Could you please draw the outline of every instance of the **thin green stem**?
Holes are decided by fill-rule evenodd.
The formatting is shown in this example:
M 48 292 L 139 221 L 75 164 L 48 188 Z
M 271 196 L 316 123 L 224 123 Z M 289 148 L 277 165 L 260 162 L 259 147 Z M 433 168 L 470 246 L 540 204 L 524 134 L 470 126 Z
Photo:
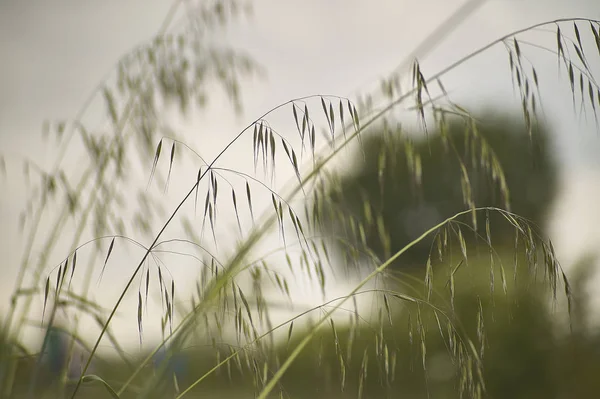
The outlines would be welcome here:
M 446 224 L 464 215 L 471 213 L 471 209 L 458 213 L 437 224 L 426 231 L 397 252 L 385 262 L 373 271 L 366 277 L 344 298 L 334 307 L 325 314 L 314 326 L 311 332 L 305 336 L 303 340 L 298 344 L 294 350 L 274 375 L 272 379 L 267 383 L 263 390 L 256 399 L 265 399 L 274 388 L 283 375 L 298 356 L 315 335 L 318 327 L 331 317 L 335 311 L 345 303 L 348 299 L 354 295 L 365 285 L 376 276 L 382 272 L 405 252 L 428 236 L 430 234 L 442 227 Z M 486 207 L 482 208 L 476 208 L 477 211 L 484 210 L 497 210 L 497 208 Z

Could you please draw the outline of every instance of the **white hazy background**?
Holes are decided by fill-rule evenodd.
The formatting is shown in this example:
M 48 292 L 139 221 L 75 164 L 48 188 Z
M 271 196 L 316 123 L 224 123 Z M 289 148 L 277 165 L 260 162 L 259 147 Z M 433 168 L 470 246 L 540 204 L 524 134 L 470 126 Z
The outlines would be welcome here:
M 138 44 L 152 39 L 172 3 L 168 1 L 148 0 L 83 2 L 74 0 L 5 0 L 0 3 L 0 151 L 6 160 L 8 177 L 0 183 L 0 316 L 8 309 L 23 245 L 22 235 L 18 234 L 17 219 L 26 198 L 21 171 L 23 158 L 35 159 L 38 164 L 50 167 L 56 155 L 41 140 L 42 121 L 73 117 L 99 82 L 115 65 L 117 60 Z M 233 25 L 224 39 L 234 47 L 244 50 L 266 68 L 266 79 L 249 81 L 242 86 L 244 114 L 237 118 L 225 101 L 216 101 L 206 112 L 178 122 L 193 146 L 204 145 L 214 153 L 257 116 L 276 105 L 297 97 L 314 94 L 334 94 L 351 97 L 377 86 L 379 81 L 406 59 L 420 42 L 465 2 L 454 0 L 390 1 L 380 0 L 306 0 L 302 1 L 256 0 L 253 4 L 253 16 Z M 542 100 L 556 139 L 556 151 L 561 163 L 561 191 L 551 218 L 551 231 L 559 257 L 566 268 L 588 250 L 595 252 L 600 240 L 600 209 L 597 205 L 600 194 L 600 140 L 594 126 L 587 125 L 573 112 L 567 76 L 557 73 L 556 58 L 549 53 L 531 52 L 531 57 L 541 78 Z M 600 6 L 596 0 L 488 0 L 432 52 L 420 61 L 425 78 L 491 41 L 512 31 L 540 22 L 566 17 L 586 17 L 600 19 Z M 488 105 L 517 109 L 519 103 L 512 89 L 506 51 L 498 46 L 445 76 L 442 81 L 455 100 L 475 110 Z M 123 303 L 112 330 L 127 343 L 138 343 L 135 301 Z M 108 308 L 114 304 L 114 295 L 129 276 L 113 268 L 105 276 L 113 286 L 94 292 L 94 297 Z M 316 305 L 322 301 L 321 295 L 307 296 L 307 289 L 294 289 L 299 302 Z M 347 291 L 349 285 L 340 280 L 330 283 L 327 297 L 335 297 Z M 177 283 L 197 274 L 185 269 L 171 268 Z M 173 193 L 183 192 L 190 183 L 174 176 L 171 185 Z M 174 195 L 166 210 L 171 211 L 182 196 Z M 550 39 L 541 43 L 553 49 L 555 37 L 549 34 Z M 237 146 L 234 150 L 248 154 L 251 150 Z M 97 331 L 89 330 L 88 338 L 93 338 Z M 227 159 L 235 159 L 235 152 Z

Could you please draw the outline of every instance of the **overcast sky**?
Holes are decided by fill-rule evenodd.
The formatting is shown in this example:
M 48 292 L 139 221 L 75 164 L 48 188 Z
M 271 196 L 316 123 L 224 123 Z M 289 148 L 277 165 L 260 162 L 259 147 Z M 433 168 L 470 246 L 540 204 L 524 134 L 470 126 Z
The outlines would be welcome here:
M 116 1 L 36 0 L 25 1 L 5 0 L 0 3 L 0 152 L 5 155 L 9 174 L 0 197 L 0 252 L 2 256 L 1 309 L 5 309 L 20 256 L 20 238 L 16 233 L 17 218 L 23 196 L 19 157 L 29 157 L 44 165 L 49 165 L 54 156 L 40 140 L 40 128 L 45 119 L 73 117 L 96 85 L 128 50 L 152 37 L 159 27 L 170 5 L 169 1 L 147 0 Z M 213 107 L 210 114 L 203 115 L 201 124 L 204 135 L 217 134 L 213 144 L 216 148 L 251 120 L 277 104 L 296 97 L 324 93 L 351 96 L 369 89 L 404 60 L 420 41 L 464 2 L 455 0 L 394 1 L 390 0 L 306 0 L 302 1 L 256 0 L 252 18 L 233 27 L 227 38 L 233 45 L 247 51 L 266 68 L 266 79 L 243 86 L 245 113 L 242 118 L 223 118 L 232 112 L 223 105 Z M 600 237 L 600 212 L 589 210 L 600 196 L 598 151 L 600 140 L 590 129 L 583 129 L 573 116 L 566 77 L 559 82 L 553 55 L 532 55 L 545 79 L 542 83 L 548 113 L 553 119 L 561 161 L 564 167 L 564 190 L 553 217 L 558 250 L 567 261 L 573 260 L 587 247 L 596 246 Z M 539 22 L 565 17 L 586 17 L 600 19 L 598 0 L 489 0 L 430 55 L 421 60 L 424 74 L 432 74 L 464 55 L 511 31 Z M 454 98 L 474 107 L 488 103 L 515 107 L 518 100 L 513 96 L 505 50 L 499 47 L 447 76 L 443 82 Z M 572 225 L 580 235 L 564 234 Z

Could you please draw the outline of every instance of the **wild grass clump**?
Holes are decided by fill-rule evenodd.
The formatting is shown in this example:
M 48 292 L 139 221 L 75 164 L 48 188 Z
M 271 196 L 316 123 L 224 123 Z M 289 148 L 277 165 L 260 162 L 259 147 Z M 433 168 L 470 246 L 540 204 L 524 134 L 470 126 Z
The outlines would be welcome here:
M 592 57 L 600 55 L 599 20 L 567 19 L 538 24 L 507 35 L 428 76 L 414 60 L 406 87 L 400 74 L 380 92 L 357 102 L 347 98 L 319 95 L 294 99 L 277 106 L 249 123 L 214 158 L 207 158 L 170 127 L 159 111 L 173 102 L 183 113 L 206 103 L 209 84 L 219 83 L 238 109 L 240 76 L 259 70 L 253 60 L 237 51 L 211 46 L 209 31 L 224 26 L 242 7 L 234 1 L 214 1 L 190 11 L 191 26 L 173 33 L 168 28 L 180 2 L 176 2 L 157 36 L 120 60 L 113 75 L 96 90 L 106 105 L 106 134 L 97 134 L 83 123 L 83 112 L 73 120 L 51 125 L 61 143 L 56 164 L 49 172 L 40 168 L 41 184 L 33 191 L 22 218 L 26 244 L 10 310 L 3 322 L 0 367 L 2 395 L 90 397 L 100 388 L 113 397 L 178 397 L 222 388 L 223 381 L 231 382 L 230 393 L 266 398 L 278 393 L 282 398 L 307 394 L 368 396 L 389 394 L 400 385 L 409 386 L 407 372 L 419 377 L 414 393 L 453 389 L 460 396 L 478 398 L 486 395 L 486 357 L 494 344 L 487 336 L 494 318 L 486 304 L 503 303 L 500 314 L 526 291 L 557 298 L 561 291 L 571 304 L 572 291 L 550 241 L 530 221 L 511 211 L 511 194 L 501 162 L 478 129 L 478 121 L 450 98 L 441 81 L 445 74 L 493 46 L 505 46 L 515 87 L 520 97 L 525 131 L 532 138 L 541 101 L 539 76 L 526 55 L 527 41 L 520 37 L 535 29 L 553 29 L 557 44 L 553 50 L 569 81 L 574 101 L 595 114 L 600 95 L 592 70 Z M 390 111 L 403 106 L 415 112 L 425 135 L 437 129 L 443 136 L 450 119 L 463 121 L 472 159 L 466 159 L 453 137 L 444 136 L 459 175 L 454 184 L 462 195 L 462 210 L 445 216 L 398 249 L 391 244 L 390 223 L 370 201 L 358 199 L 361 218 L 337 208 L 331 196 L 340 180 L 333 163 L 342 151 L 356 142 L 359 156 L 366 156 L 362 141 L 383 126 L 396 135 Z M 50 332 L 60 314 L 69 319 L 67 344 L 52 385 L 45 380 L 43 355 L 54 344 L 47 333 L 38 353 L 18 343 L 40 298 L 43 328 Z M 139 359 L 129 355 L 111 329 L 116 316 L 131 295 L 135 298 L 135 325 L 141 343 L 148 326 L 159 324 L 162 341 Z M 94 298 L 94 283 L 117 264 L 118 252 L 127 247 L 140 252 L 111 309 L 103 309 Z M 327 302 L 276 322 L 274 314 L 296 300 L 291 293 L 303 278 L 313 282 Z M 189 256 L 198 266 L 194 292 L 180 292 L 176 281 L 164 260 L 168 256 Z M 165 214 L 153 189 L 170 190 L 180 162 L 187 167 L 188 185 L 177 205 Z M 417 274 L 392 271 L 391 265 L 426 239 L 433 243 Z M 354 263 L 360 280 L 339 299 L 327 295 L 333 272 Z M 501 200 L 495 207 L 478 203 L 470 164 L 478 164 L 477 173 L 497 191 Z M 247 144 L 251 170 L 235 170 L 222 165 L 222 156 L 239 144 Z M 413 151 L 409 141 L 404 141 L 407 170 L 417 191 L 424 179 L 421 155 Z M 508 226 L 514 248 L 497 250 L 491 219 Z M 137 193 L 132 177 L 134 160 L 149 166 L 144 185 Z M 94 320 L 100 332 L 90 345 L 82 335 L 81 320 Z M 90 164 L 72 169 L 73 145 L 87 154 Z M 273 115 L 288 114 L 294 134 L 270 122 Z M 97 354 L 101 345 L 113 346 L 117 359 L 107 360 Z M 157 297 L 162 315 L 151 318 L 152 297 Z M 311 375 L 314 386 L 298 386 L 299 376 Z M 478 289 L 475 303 L 463 298 L 474 285 Z M 392 173 L 382 151 L 381 173 Z M 72 371 L 76 350 L 82 359 L 78 370 Z M 282 188 L 280 183 L 287 175 L 293 178 Z M 584 43 L 592 39 L 599 53 Z M 83 243 L 83 237 L 91 234 L 96 238 Z M 340 246 L 345 255 L 343 263 L 338 257 Z M 465 237 L 478 235 L 475 245 Z M 131 198 L 138 198 L 139 206 L 131 206 Z M 365 297 L 372 311 L 364 310 Z

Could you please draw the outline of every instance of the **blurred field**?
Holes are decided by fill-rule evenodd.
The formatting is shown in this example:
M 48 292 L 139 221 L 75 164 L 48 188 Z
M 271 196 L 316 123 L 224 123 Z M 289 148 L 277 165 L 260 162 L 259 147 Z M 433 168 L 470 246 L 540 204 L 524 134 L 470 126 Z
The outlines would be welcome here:
M 590 398 L 600 390 L 600 334 L 582 330 L 577 325 L 577 307 L 579 302 L 575 301 L 572 320 L 574 329 L 572 334 L 564 330 L 564 313 L 554 310 L 546 284 L 530 281 L 522 270 L 518 280 L 523 282 L 515 286 L 511 277 L 508 281 L 508 295 L 504 295 L 498 278 L 493 301 L 490 295 L 489 263 L 482 256 L 471 261 L 468 266 L 458 272 L 455 301 L 456 323 L 473 342 L 477 345 L 477 316 L 480 300 L 484 311 L 484 367 L 488 398 Z M 416 325 L 417 309 L 414 305 L 392 304 L 392 323 L 379 330 L 365 320 L 354 332 L 353 345 L 348 346 L 351 330 L 338 324 L 334 330 L 326 324 L 285 375 L 273 397 L 312 398 L 355 398 L 360 388 L 365 398 L 459 398 L 457 367 L 448 355 L 448 336 L 443 325 L 443 340 L 435 316 L 423 306 L 420 310 L 425 327 L 426 374 L 423 370 L 421 334 Z M 176 390 L 172 373 L 168 378 L 157 379 L 157 370 L 151 366 L 146 367 L 122 398 L 142 397 L 157 398 L 175 397 L 209 370 L 217 363 L 216 352 L 210 345 L 192 349 L 176 354 L 169 369 L 178 374 Z M 261 378 L 265 370 L 252 365 L 252 357 L 241 356 L 240 363 L 232 361 L 207 378 L 184 397 L 194 398 L 211 397 L 236 398 L 251 398 L 263 382 Z M 94 363 L 94 372 L 117 389 L 132 372 L 119 358 L 105 358 Z M 62 393 L 55 386 L 49 365 L 45 364 L 35 397 L 46 398 L 69 397 L 69 389 Z M 34 359 L 23 359 L 20 363 L 13 398 L 26 398 L 31 377 Z M 448 304 L 435 300 L 435 291 L 447 289 L 447 270 L 437 264 L 433 304 L 448 311 Z M 78 397 L 106 398 L 110 395 L 99 382 L 87 382 Z M 290 342 L 280 342 L 276 357 L 282 362 L 302 337 L 303 330 L 294 330 Z M 156 382 L 150 391 L 141 392 L 140 387 L 149 380 Z M 339 354 L 335 347 L 342 353 L 345 375 L 341 371 Z M 367 374 L 362 389 L 359 382 L 362 372 Z M 506 265 L 510 264 L 513 255 L 507 250 Z M 231 353 L 222 346 L 221 359 Z M 273 370 L 266 370 L 269 377 Z

